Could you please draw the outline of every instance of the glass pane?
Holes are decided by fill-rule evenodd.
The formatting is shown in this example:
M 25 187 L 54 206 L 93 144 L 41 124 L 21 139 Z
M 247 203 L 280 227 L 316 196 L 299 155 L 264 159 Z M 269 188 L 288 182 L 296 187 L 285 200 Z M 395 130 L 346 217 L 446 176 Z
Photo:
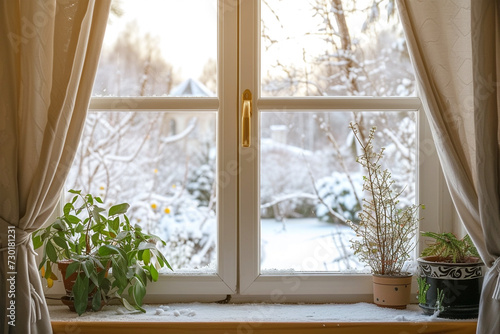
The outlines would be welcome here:
M 167 242 L 164 252 L 167 259 L 176 271 L 198 269 L 213 272 L 216 268 L 216 256 L 217 224 L 215 195 L 216 147 L 215 135 L 216 123 L 216 112 L 199 113 L 113 112 L 90 112 L 87 117 L 83 135 L 66 183 L 66 189 L 80 189 L 84 192 L 101 196 L 107 205 L 125 202 L 130 204 L 128 215 L 132 222 L 138 224 L 151 233 L 158 235 Z
M 357 259 L 350 247 L 350 240 L 356 236 L 345 223 L 347 219 L 358 222 L 357 213 L 361 208 L 363 172 L 356 160 L 358 149 L 348 125 L 355 120 L 366 135 L 372 126 L 377 126 L 376 138 L 374 145 L 375 150 L 385 147 L 383 166 L 391 171 L 396 187 L 404 191 L 400 199 L 402 205 L 414 203 L 416 182 L 416 112 L 279 112 L 263 111 L 261 115 L 260 193 L 261 239 L 261 271 L 279 270 L 302 271 L 333 271 L 348 272 L 368 270 Z
M 393 0 L 374 1 L 370 0 L 324 0 L 300 1 L 262 0 L 261 5 L 261 92 L 262 96 L 406 96 L 415 95 L 415 86 L 414 75 L 401 26 Z
M 217 0 L 155 0 L 125 1 L 113 0 L 112 9 L 108 23 L 93 92 L 93 96 L 214 96 L 216 92 L 217 26 Z

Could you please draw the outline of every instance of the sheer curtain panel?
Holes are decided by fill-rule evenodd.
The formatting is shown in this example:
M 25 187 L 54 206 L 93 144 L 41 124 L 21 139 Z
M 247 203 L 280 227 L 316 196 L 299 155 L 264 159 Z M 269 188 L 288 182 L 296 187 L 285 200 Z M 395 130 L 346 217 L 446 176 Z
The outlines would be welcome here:
M 86 115 L 110 6 L 110 0 L 9 0 L 0 2 L 0 75 L 2 83 L 0 93 L 0 275 L 1 283 L 0 306 L 2 317 L 0 321 L 0 333 L 18 334 L 53 333 L 31 242 L 31 233 L 45 223 L 55 207 L 77 147 Z
M 460 218 L 472 238 L 489 270 L 484 280 L 477 333 L 500 333 L 500 259 L 500 205 L 499 122 L 498 113 L 500 106 L 499 74 L 500 64 L 500 27 L 499 22 L 500 6 L 497 0 L 398 0 L 398 6 L 419 87 L 419 93 L 429 120 L 447 183 Z

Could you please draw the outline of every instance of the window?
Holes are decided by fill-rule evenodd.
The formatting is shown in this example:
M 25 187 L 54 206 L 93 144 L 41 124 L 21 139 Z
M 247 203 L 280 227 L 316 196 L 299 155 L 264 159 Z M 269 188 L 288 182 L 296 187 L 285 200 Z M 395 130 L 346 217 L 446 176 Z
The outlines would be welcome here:
M 176 270 L 174 274 L 165 272 L 158 283 L 149 288 L 150 301 L 183 300 L 214 300 L 216 296 L 231 295 L 240 300 L 305 301 L 369 301 L 371 279 L 349 249 L 349 240 L 353 235 L 344 223 L 346 219 L 355 220 L 361 196 L 359 167 L 355 163 L 356 148 L 348 129 L 349 121 L 359 122 L 365 129 L 377 125 L 380 145 L 388 147 L 387 161 L 400 187 L 407 185 L 403 199 L 427 204 L 423 225 L 438 220 L 447 204 L 434 147 L 415 90 L 413 76 L 401 29 L 391 1 L 330 1 L 294 2 L 275 0 L 247 1 L 197 0 L 181 1 L 150 0 L 142 2 L 115 2 L 109 23 L 84 134 L 66 186 L 101 194 L 107 201 L 126 201 L 132 204 L 130 214 L 132 220 L 167 240 L 166 256 Z M 247 89 L 253 94 L 249 147 L 241 147 L 242 92 Z

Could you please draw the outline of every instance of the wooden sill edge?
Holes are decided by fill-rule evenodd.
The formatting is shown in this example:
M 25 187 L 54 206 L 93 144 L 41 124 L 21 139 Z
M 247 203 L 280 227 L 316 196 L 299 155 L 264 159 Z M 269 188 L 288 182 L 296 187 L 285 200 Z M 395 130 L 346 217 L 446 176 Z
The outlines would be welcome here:
M 72 333 L 89 334 L 134 334 L 139 333 L 156 334 L 168 332 L 173 333 L 190 333 L 197 332 L 206 334 L 231 333 L 265 334 L 270 333 L 323 333 L 350 334 L 367 332 L 372 334 L 383 333 L 381 334 L 420 333 L 476 333 L 477 321 L 441 322 L 437 321 L 433 322 L 109 322 L 105 321 L 93 322 L 63 321 L 51 321 L 54 334 Z

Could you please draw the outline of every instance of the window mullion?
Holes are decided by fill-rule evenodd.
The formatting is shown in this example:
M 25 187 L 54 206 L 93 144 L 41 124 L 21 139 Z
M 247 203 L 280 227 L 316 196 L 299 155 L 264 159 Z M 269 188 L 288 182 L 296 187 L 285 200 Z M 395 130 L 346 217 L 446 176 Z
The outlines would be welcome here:
M 199 112 L 208 111 L 212 112 L 219 108 L 219 99 L 215 97 L 178 98 L 166 97 L 92 97 L 89 107 L 89 110 L 98 110 L 132 111 L 130 110 L 138 111 L 142 110 L 149 111 L 166 111 L 170 110 L 177 111 L 192 111 Z
M 380 110 L 389 111 L 413 111 L 418 110 L 421 106 L 421 100 L 417 97 L 364 97 L 360 98 L 354 97 L 313 97 L 267 98 L 260 98 L 257 102 L 259 109 L 273 110 L 273 112 L 287 112 L 293 110 L 299 110 L 302 112 L 322 110 L 335 111 L 382 111 Z
M 259 54 L 260 22 L 260 1 L 240 1 L 239 14 L 239 103 L 240 107 L 242 103 L 241 96 L 244 90 L 248 89 L 252 92 L 253 100 L 253 110 L 251 120 L 251 134 L 250 147 L 243 148 L 239 145 L 239 218 L 239 291 L 243 294 L 246 290 L 259 275 L 260 258 L 259 223 L 259 217 L 257 208 L 259 204 L 259 182 L 258 171 L 259 159 L 258 155 L 259 111 L 256 101 L 260 95 L 259 80 L 259 68 L 258 64 Z M 241 126 L 241 116 L 238 125 Z M 241 108 L 238 113 L 241 115 Z

